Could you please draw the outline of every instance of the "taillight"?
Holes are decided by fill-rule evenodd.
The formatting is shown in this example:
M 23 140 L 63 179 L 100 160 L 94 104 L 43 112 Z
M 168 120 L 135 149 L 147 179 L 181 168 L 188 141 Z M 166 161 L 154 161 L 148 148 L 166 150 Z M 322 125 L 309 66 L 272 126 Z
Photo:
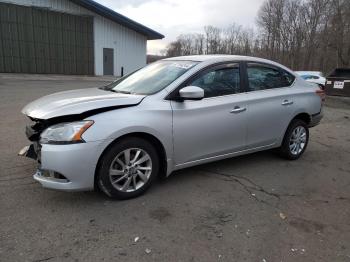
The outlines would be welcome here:
M 316 94 L 320 97 L 322 102 L 324 102 L 326 97 L 325 91 L 321 89 L 317 89 L 316 92 Z

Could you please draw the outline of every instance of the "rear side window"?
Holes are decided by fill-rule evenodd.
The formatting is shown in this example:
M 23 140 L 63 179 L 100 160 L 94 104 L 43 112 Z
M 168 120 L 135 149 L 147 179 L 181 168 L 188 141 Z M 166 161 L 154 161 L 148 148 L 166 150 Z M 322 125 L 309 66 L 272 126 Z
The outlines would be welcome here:
M 248 79 L 249 87 L 249 91 L 254 91 L 270 89 L 277 88 L 286 87 L 290 86 L 293 82 L 295 78 L 293 75 L 282 69 L 276 67 L 270 66 L 264 64 L 252 63 L 248 63 L 247 70 Z
M 197 78 L 193 81 L 189 85 L 200 87 L 204 90 L 204 97 L 211 97 L 235 94 L 240 92 L 240 79 L 239 68 L 238 64 L 233 66 L 214 69 L 207 72 Z

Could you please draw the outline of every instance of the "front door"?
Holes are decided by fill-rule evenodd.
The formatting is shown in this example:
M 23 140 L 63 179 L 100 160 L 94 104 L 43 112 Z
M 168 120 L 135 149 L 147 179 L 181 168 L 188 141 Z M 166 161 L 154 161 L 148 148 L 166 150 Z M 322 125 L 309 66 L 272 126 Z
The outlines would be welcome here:
M 207 70 L 187 82 L 185 86 L 197 86 L 204 89 L 204 99 L 197 101 L 186 100 L 184 101 L 171 101 L 173 113 L 174 160 L 176 165 L 180 165 L 193 162 L 199 160 L 209 159 L 217 156 L 231 153 L 237 151 L 244 150 L 246 143 L 246 110 L 245 96 L 241 91 L 239 63 L 233 63 L 225 65 L 217 66 Z
M 103 74 L 106 75 L 114 75 L 114 50 L 111 48 L 103 48 Z

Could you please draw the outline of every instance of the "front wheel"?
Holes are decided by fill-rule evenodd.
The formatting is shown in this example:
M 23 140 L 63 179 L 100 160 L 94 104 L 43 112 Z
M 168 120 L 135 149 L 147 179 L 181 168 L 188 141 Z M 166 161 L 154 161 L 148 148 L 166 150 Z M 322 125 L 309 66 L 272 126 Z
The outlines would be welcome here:
M 286 132 L 281 146 L 279 150 L 282 156 L 287 159 L 291 160 L 295 160 L 299 158 L 304 152 L 307 146 L 309 139 L 309 130 L 307 124 L 303 121 L 298 119 L 294 119 L 290 124 Z
M 103 155 L 102 160 L 98 174 L 98 183 L 99 187 L 104 193 L 113 198 L 120 199 L 127 199 L 139 196 L 145 192 L 150 187 L 158 173 L 159 167 L 159 161 L 157 152 L 153 145 L 147 141 L 143 139 L 135 137 L 130 137 L 117 142 Z

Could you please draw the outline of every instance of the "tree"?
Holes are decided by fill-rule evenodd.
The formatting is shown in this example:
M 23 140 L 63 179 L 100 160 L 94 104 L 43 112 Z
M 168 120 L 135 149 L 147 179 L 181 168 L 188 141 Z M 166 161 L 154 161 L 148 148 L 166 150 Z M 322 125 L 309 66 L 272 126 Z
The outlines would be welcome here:
M 232 54 L 251 55 L 271 59 L 286 65 L 295 70 L 320 70 L 327 73 L 336 67 L 350 67 L 350 0 L 265 0 L 261 6 L 256 19 L 257 30 L 249 29 L 234 23 L 224 28 L 220 28 L 209 25 L 204 27 L 204 34 L 191 34 L 181 35 L 173 42 L 169 44 L 166 52 L 168 56 L 198 54 Z

